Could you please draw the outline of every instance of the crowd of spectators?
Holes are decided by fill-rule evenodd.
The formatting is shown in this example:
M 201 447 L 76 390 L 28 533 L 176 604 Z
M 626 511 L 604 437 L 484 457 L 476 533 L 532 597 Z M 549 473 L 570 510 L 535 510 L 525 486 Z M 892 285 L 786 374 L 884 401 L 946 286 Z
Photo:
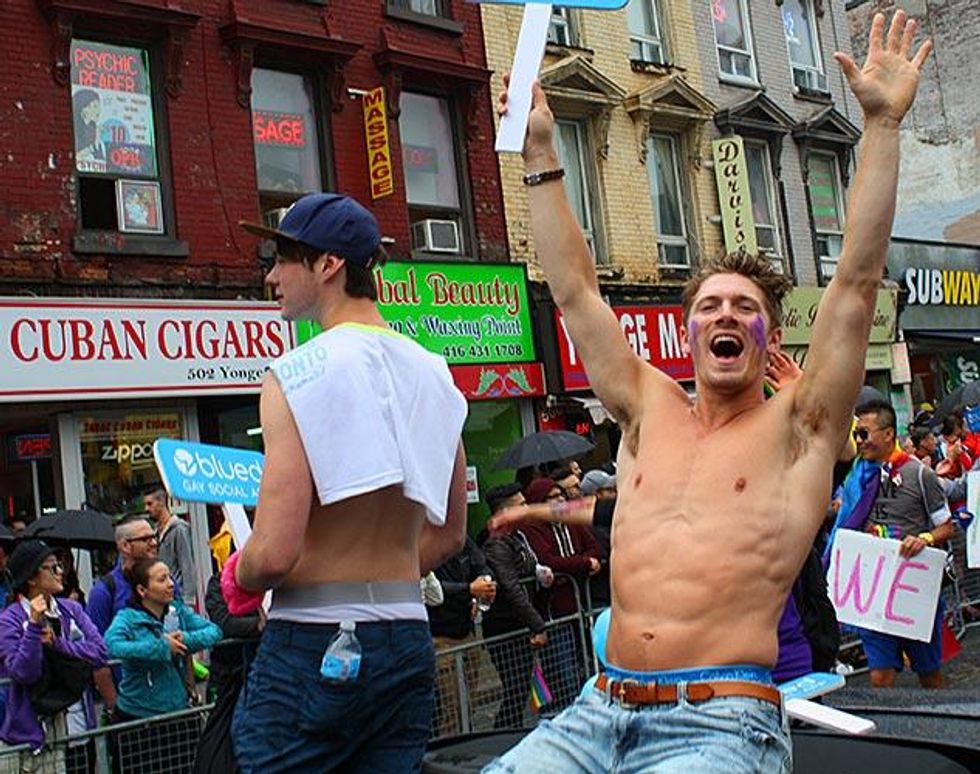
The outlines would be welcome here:
M 102 704 L 102 724 L 132 722 L 187 708 L 204 693 L 195 683 L 193 654 L 207 653 L 211 674 L 206 698 L 216 703 L 204 732 L 208 757 L 199 759 L 198 771 L 233 770 L 234 763 L 225 731 L 266 619 L 263 611 L 240 617 L 230 615 L 221 594 L 218 574 L 212 576 L 203 603 L 208 619 L 197 613 L 181 592 L 195 578 L 185 522 L 168 511 L 165 497 L 155 490 L 146 495 L 147 514 L 127 516 L 115 526 L 116 562 L 84 598 L 71 565 L 71 552 L 29 538 L 0 544 L 0 591 L 8 602 L 0 615 L 0 693 L 0 746 L 29 745 L 21 757 L 0 755 L 0 771 L 93 770 L 92 745 L 45 745 L 65 736 L 99 726 L 97 704 Z M 436 736 L 461 733 L 460 684 L 473 694 L 489 683 L 500 693 L 493 720 L 495 729 L 524 725 L 537 672 L 551 688 L 555 708 L 568 704 L 587 676 L 588 642 L 555 624 L 609 604 L 610 515 L 616 503 L 616 478 L 613 464 L 584 473 L 569 460 L 545 468 L 519 472 L 518 482 L 492 488 L 484 494 L 492 515 L 529 503 L 559 513 L 552 505 L 571 501 L 590 515 L 579 523 L 540 517 L 485 529 L 422 582 L 435 649 L 455 656 L 438 659 Z M 967 472 L 980 469 L 980 415 L 962 408 L 937 419 L 927 406 L 918 412 L 905 433 L 893 432 L 892 448 L 904 451 L 906 460 L 928 469 L 927 480 L 953 515 L 964 510 Z M 837 518 L 848 483 L 863 460 L 874 462 L 875 434 L 894 424 L 894 412 L 872 404 L 858 409 L 852 456 L 841 465 L 838 496 L 828 511 L 828 526 Z M 803 658 L 806 600 L 796 586 L 780 625 L 780 669 L 793 676 L 816 667 L 816 657 Z M 144 750 L 173 742 L 147 732 L 141 742 Z M 880 642 L 869 636 L 864 647 L 880 667 Z M 872 521 L 893 518 L 879 508 L 867 516 Z M 895 461 L 884 437 L 881 461 Z M 956 556 L 950 572 L 965 572 L 962 557 Z M 486 660 L 472 644 L 485 639 Z M 978 613 L 963 603 L 968 618 Z M 588 524 L 600 510 L 607 515 Z M 223 638 L 233 644 L 215 647 Z

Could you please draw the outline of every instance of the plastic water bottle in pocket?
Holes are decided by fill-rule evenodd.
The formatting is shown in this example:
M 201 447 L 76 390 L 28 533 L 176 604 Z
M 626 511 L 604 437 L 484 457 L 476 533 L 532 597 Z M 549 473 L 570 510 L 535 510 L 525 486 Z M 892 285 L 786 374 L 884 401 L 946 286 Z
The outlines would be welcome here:
M 170 605 L 164 617 L 163 625 L 164 627 L 164 633 L 167 634 L 180 630 L 180 618 L 176 608 L 172 605 Z
M 330 642 L 322 659 L 320 671 L 322 679 L 329 682 L 339 683 L 356 679 L 359 672 L 362 651 L 361 646 L 355 634 L 356 624 L 352 621 L 341 621 L 340 629 Z

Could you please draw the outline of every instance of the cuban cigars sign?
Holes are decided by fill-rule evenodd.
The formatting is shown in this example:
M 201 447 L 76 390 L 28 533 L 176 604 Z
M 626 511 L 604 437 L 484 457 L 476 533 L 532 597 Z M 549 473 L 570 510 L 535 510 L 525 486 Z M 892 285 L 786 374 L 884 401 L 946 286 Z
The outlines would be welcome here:
M 681 306 L 613 306 L 612 309 L 629 344 L 640 358 L 663 371 L 675 380 L 690 380 L 694 378 L 693 360 L 681 351 L 679 331 L 683 321 L 683 311 Z M 555 316 L 563 385 L 569 391 L 588 389 L 590 385 L 585 368 L 569 335 L 560 312 L 556 310 Z
M 446 359 L 458 387 L 469 399 L 541 396 L 545 391 L 543 371 L 537 362 L 531 321 L 524 264 L 504 264 L 412 261 L 408 262 L 389 262 L 374 272 L 380 313 L 392 328 Z M 320 328 L 307 323 L 297 325 L 297 339 L 301 343 L 316 334 Z
M 827 578 L 829 594 L 841 622 L 927 643 L 932 636 L 946 552 L 933 548 L 926 548 L 914 557 L 902 557 L 899 553 L 900 541 L 880 538 L 863 532 L 841 529 L 836 532 Z
M 258 302 L 213 302 L 104 299 L 46 299 L 0 298 L 0 401 L 51 400 L 70 398 L 177 396 L 259 392 L 263 373 L 270 361 L 286 352 L 293 344 L 291 327 L 281 319 L 278 304 Z
M 386 111 L 384 88 L 380 86 L 365 93 L 362 101 L 372 201 L 389 195 L 394 192 L 393 172 Z

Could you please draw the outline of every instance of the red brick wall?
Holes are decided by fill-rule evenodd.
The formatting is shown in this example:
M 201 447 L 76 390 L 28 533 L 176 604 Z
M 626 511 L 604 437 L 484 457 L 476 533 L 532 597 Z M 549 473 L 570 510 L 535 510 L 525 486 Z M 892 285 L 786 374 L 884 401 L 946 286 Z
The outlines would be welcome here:
M 52 76 L 52 29 L 33 0 L 8 0 L 0 5 L 0 46 L 6 55 L 0 82 L 0 293 L 29 289 L 39 294 L 176 295 L 205 297 L 244 294 L 259 295 L 260 276 L 256 261 L 256 240 L 237 228 L 237 220 L 259 218 L 249 112 L 236 103 L 236 56 L 220 39 L 219 28 L 233 18 L 277 25 L 293 31 L 316 33 L 326 28 L 332 36 L 363 45 L 346 68 L 346 86 L 371 89 L 382 81 L 372 57 L 381 44 L 384 25 L 403 47 L 484 68 L 485 62 L 479 7 L 464 0 L 452 0 L 452 16 L 465 27 L 462 36 L 383 16 L 383 0 L 331 0 L 325 7 L 297 0 L 145 0 L 144 5 L 174 6 L 204 14 L 183 47 L 183 92 L 176 98 L 164 97 L 167 114 L 156 119 L 168 127 L 171 169 L 178 239 L 188 242 L 191 254 L 185 258 L 74 254 L 71 248 L 76 226 L 75 180 L 69 86 L 57 86 Z M 489 91 L 485 86 L 478 94 L 477 128 L 466 147 L 478 244 L 476 259 L 501 260 L 508 256 L 498 169 L 493 148 L 493 126 Z M 345 98 L 343 110 L 330 114 L 335 188 L 369 204 L 367 163 L 360 100 Z M 389 122 L 395 171 L 396 193 L 373 206 L 385 234 L 395 238 L 394 255 L 409 253 L 409 226 L 396 121 Z M 139 28 L 135 21 L 122 29 Z

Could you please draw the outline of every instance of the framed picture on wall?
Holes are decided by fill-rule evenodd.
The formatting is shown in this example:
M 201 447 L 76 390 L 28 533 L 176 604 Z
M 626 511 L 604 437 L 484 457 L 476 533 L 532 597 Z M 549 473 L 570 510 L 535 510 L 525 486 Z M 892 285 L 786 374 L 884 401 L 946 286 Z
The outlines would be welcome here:
M 133 233 L 162 234 L 164 231 L 160 183 L 153 181 L 119 179 L 115 180 L 118 225 L 121 232 Z

